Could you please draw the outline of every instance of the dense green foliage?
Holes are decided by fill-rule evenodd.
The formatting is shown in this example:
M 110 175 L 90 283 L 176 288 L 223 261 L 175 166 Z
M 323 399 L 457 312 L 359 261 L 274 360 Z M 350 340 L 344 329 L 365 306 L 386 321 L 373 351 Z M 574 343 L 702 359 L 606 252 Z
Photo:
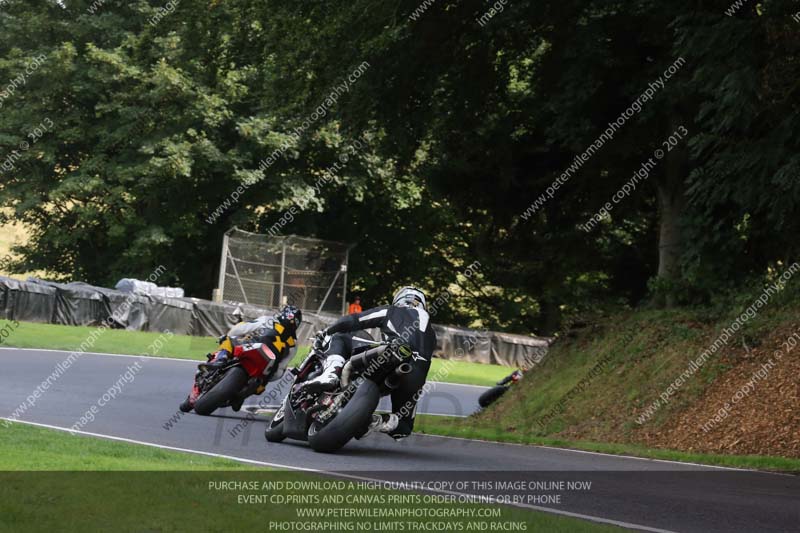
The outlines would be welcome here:
M 354 286 L 369 304 L 381 302 L 398 282 L 418 282 L 436 295 L 449 286 L 456 296 L 436 320 L 518 331 L 553 332 L 567 315 L 614 304 L 706 302 L 719 291 L 757 280 L 797 258 L 800 207 L 798 90 L 800 26 L 791 16 L 798 6 L 790 0 L 746 1 L 729 17 L 730 1 L 631 2 L 526 0 L 492 3 L 464 0 L 418 2 L 255 2 L 243 0 L 136 0 L 6 0 L 0 12 L 0 164 L 27 139 L 34 143 L 0 173 L 0 205 L 14 208 L 7 216 L 27 223 L 33 233 L 16 270 L 45 269 L 64 277 L 111 285 L 120 277 L 147 276 L 158 263 L 169 269 L 163 281 L 185 286 L 191 294 L 208 297 L 214 284 L 222 233 L 232 226 L 265 232 L 301 197 L 311 199 L 284 232 L 357 243 L 351 269 Z M 671 77 L 533 213 L 529 207 L 680 57 L 684 61 Z M 675 131 L 688 131 L 635 189 L 587 232 L 582 228 Z M 47 59 L 5 98 L 2 91 L 40 53 Z M 479 274 L 468 278 L 460 273 L 479 260 Z M 240 185 L 245 190 L 238 202 L 223 204 Z M 366 147 L 355 150 L 352 143 L 367 138 Z

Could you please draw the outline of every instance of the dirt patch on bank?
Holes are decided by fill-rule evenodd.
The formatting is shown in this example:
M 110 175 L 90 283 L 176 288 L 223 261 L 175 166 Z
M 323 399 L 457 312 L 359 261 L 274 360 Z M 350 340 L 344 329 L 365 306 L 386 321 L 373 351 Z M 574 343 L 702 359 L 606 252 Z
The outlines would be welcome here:
M 631 435 L 635 440 L 650 447 L 659 447 L 696 452 L 743 455 L 766 455 L 792 457 L 800 457 L 800 323 L 784 324 L 773 331 L 754 349 L 738 348 L 728 353 L 724 362 L 732 367 L 709 385 L 704 394 L 687 408 L 672 415 L 662 426 L 655 430 L 641 429 Z

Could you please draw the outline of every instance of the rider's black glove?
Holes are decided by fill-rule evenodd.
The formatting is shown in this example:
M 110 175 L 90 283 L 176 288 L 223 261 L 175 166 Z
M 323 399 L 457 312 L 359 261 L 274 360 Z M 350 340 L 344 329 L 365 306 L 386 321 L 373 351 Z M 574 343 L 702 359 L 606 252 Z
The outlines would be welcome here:
M 315 336 L 312 345 L 313 350 L 317 352 L 323 352 L 326 350 L 328 343 L 328 337 L 323 329 L 315 334 Z

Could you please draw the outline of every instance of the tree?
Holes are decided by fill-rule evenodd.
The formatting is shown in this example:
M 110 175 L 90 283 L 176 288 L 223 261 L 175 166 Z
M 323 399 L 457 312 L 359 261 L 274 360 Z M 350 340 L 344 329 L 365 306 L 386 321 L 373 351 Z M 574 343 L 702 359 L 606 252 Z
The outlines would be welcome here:
M 440 320 L 526 332 L 554 333 L 567 315 L 642 302 L 648 297 L 662 306 L 703 301 L 728 284 L 736 287 L 797 256 L 798 202 L 797 38 L 788 0 L 747 4 L 732 17 L 724 15 L 729 2 L 680 2 L 518 1 L 493 14 L 485 3 L 472 0 L 443 0 L 423 5 L 356 0 L 346 4 L 184 0 L 170 13 L 157 1 L 88 3 L 9 0 L 0 15 L 0 76 L 14 80 L 29 58 L 43 53 L 48 59 L 6 103 L 0 118 L 0 149 L 9 154 L 34 130 L 35 143 L 2 175 L 0 202 L 34 230 L 17 269 L 48 269 L 64 277 L 108 284 L 123 276 L 146 276 L 158 263 L 167 266 L 169 281 L 206 296 L 214 285 L 220 237 L 230 226 L 265 232 L 293 206 L 303 204 L 288 232 L 356 243 L 350 278 L 371 302 L 381 302 L 399 282 L 412 282 L 453 297 Z M 663 157 L 621 198 L 618 193 L 670 138 Z M 481 268 L 476 276 L 463 275 L 477 261 Z

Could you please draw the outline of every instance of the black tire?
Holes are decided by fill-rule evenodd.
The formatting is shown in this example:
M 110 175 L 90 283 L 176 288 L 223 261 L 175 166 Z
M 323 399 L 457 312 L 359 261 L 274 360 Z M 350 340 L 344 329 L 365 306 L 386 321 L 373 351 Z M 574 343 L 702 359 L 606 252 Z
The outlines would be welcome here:
M 378 386 L 370 380 L 364 380 L 358 388 L 354 396 L 332 421 L 322 428 L 318 427 L 317 423 L 313 423 L 309 429 L 308 441 L 313 450 L 322 453 L 331 453 L 340 449 L 357 435 L 361 434 L 371 421 L 371 417 L 378 405 L 380 398 L 380 391 Z
M 189 400 L 188 396 L 187 399 L 182 402 L 179 407 L 180 411 L 185 413 L 190 412 L 193 408 L 189 401 Z
M 483 408 L 487 407 L 493 403 L 498 399 L 508 390 L 508 386 L 496 386 L 486 391 L 480 396 L 478 401 L 479 405 Z
M 274 427 L 271 422 L 265 431 L 265 437 L 268 442 L 275 443 L 279 443 L 285 440 L 285 437 L 283 433 L 283 421 L 279 421 Z
M 283 425 L 285 413 L 285 406 L 288 401 L 288 396 L 284 401 L 284 402 L 275 414 L 265 430 L 265 437 L 268 442 L 276 443 L 280 443 L 286 438 L 283 433 Z
M 235 366 L 228 371 L 222 379 L 210 390 L 198 398 L 195 404 L 194 409 L 197 414 L 206 416 L 211 414 L 218 408 L 235 397 L 247 383 L 249 377 L 246 371 L 242 367 Z

